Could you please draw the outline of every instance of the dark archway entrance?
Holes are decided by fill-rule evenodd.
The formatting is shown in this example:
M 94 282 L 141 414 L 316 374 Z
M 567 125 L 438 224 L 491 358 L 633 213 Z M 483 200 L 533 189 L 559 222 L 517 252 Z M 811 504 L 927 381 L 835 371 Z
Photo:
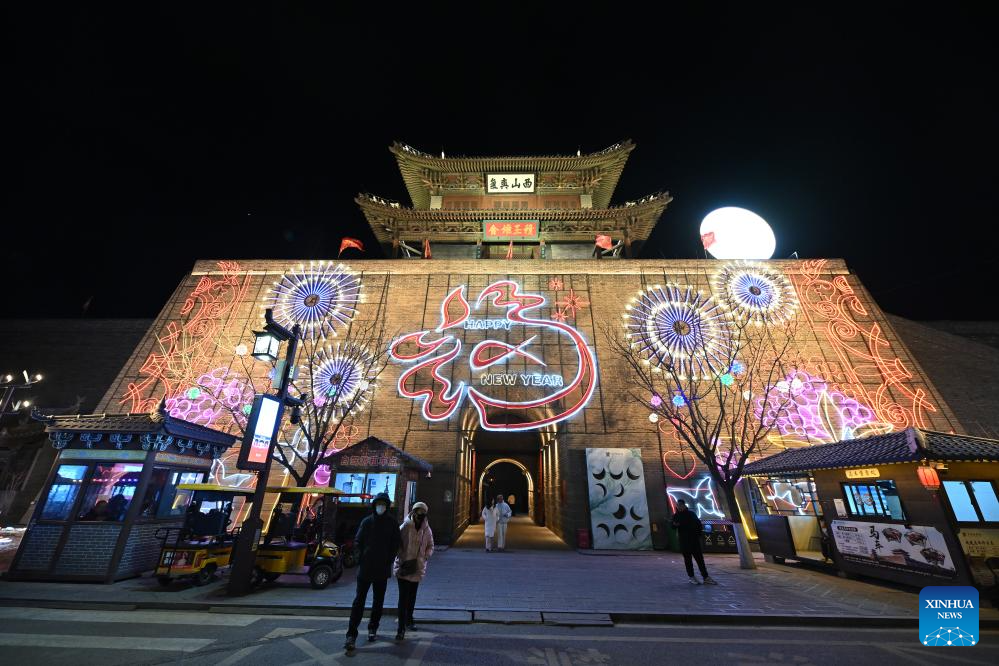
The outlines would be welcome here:
M 552 488 L 546 488 L 546 479 L 555 479 L 554 469 L 558 466 L 557 456 L 552 455 L 555 431 L 553 427 L 545 430 L 501 431 L 485 430 L 473 422 L 465 433 L 462 450 L 459 460 L 459 469 L 467 469 L 471 492 L 463 497 L 468 527 L 455 546 L 481 548 L 484 536 L 481 513 L 484 501 L 499 494 L 507 498 L 514 495 L 514 516 L 507 534 L 508 549 L 545 549 L 566 548 L 565 544 L 553 530 L 548 520 L 549 507 L 552 503 Z

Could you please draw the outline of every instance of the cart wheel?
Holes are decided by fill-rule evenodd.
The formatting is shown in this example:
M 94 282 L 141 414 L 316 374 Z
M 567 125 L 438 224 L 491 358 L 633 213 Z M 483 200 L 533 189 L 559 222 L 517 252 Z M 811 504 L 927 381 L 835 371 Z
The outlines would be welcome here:
M 160 586 L 165 587 L 169 586 L 172 582 L 172 578 L 169 576 L 157 576 L 157 580 Z
M 333 570 L 331 566 L 327 564 L 320 564 L 311 568 L 309 575 L 311 584 L 314 589 L 325 589 L 333 580 Z
M 272 582 L 279 578 L 281 574 L 276 572 L 263 572 L 263 577 L 265 581 Z
M 200 570 L 194 577 L 194 584 L 198 586 L 204 585 L 212 579 L 217 567 L 215 564 L 209 564 Z

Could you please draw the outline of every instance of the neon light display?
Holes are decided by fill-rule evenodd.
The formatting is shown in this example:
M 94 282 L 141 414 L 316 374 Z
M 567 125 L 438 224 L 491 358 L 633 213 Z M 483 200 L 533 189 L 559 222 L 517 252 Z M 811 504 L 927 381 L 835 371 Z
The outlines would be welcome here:
M 758 323 L 778 323 L 791 319 L 797 310 L 798 304 L 793 286 L 783 273 L 764 265 L 750 262 L 734 262 L 726 264 L 714 277 L 714 290 L 720 301 L 738 319 Z
M 798 372 L 777 383 L 775 391 L 771 391 L 765 403 L 762 397 L 758 399 L 755 412 L 757 418 L 773 422 L 781 437 L 781 443 L 786 446 L 792 444 L 803 445 L 838 441 L 892 431 L 892 425 L 880 423 L 872 409 L 834 389 L 822 378 L 813 376 L 803 371 Z
M 481 426 L 486 430 L 507 431 L 532 430 L 567 419 L 583 409 L 594 393 L 597 379 L 596 358 L 579 331 L 561 321 L 533 318 L 532 313 L 546 304 L 542 295 L 521 293 L 518 283 L 504 279 L 485 287 L 477 296 L 474 307 L 465 299 L 465 286 L 452 290 L 442 302 L 440 325 L 433 331 L 422 331 L 403 335 L 390 345 L 390 357 L 397 362 L 413 365 L 401 374 L 397 387 L 401 396 L 421 401 L 422 416 L 429 421 L 441 421 L 452 416 L 467 397 L 478 413 Z M 531 327 L 554 332 L 569 339 L 575 348 L 576 372 L 571 378 L 552 372 L 540 351 L 531 348 L 539 336 L 529 332 Z M 453 329 L 461 330 L 464 336 L 489 335 L 494 329 L 516 336 L 523 329 L 520 341 L 512 342 L 487 337 L 473 345 L 467 355 L 467 374 L 459 364 L 459 375 L 468 379 L 452 380 L 453 373 L 444 369 L 462 355 L 463 341 Z M 540 393 L 539 397 L 523 400 L 499 399 L 480 389 L 497 385 L 516 388 L 522 393 Z M 500 317 L 471 318 L 472 311 L 485 313 L 490 306 L 504 311 Z M 473 375 L 500 365 L 506 365 L 506 372 L 477 375 L 479 387 L 473 386 Z M 496 414 L 513 414 L 521 423 L 499 423 Z M 471 322 L 497 322 L 489 325 L 465 325 Z M 553 406 L 561 404 L 562 408 L 552 414 Z
M 376 367 L 369 351 L 350 344 L 340 345 L 319 348 L 311 364 L 301 366 L 302 378 L 295 383 L 295 388 L 314 395 L 313 402 L 317 407 L 329 410 L 333 418 L 340 420 L 352 406 L 354 412 L 362 411 L 368 401 L 380 368 Z M 330 400 L 335 400 L 334 404 L 327 406 Z M 309 376 L 314 369 L 314 376 Z
M 642 355 L 656 365 L 677 367 L 679 375 L 695 378 L 710 376 L 721 370 L 727 370 L 727 359 L 731 351 L 731 342 L 725 310 L 710 297 L 695 291 L 690 287 L 684 289 L 675 285 L 657 286 L 640 293 L 627 307 L 626 322 L 627 335 Z
M 706 516 L 712 519 L 720 519 L 725 517 L 724 513 L 720 510 L 715 498 L 712 480 L 709 476 L 704 476 L 692 487 L 668 487 L 667 494 L 671 503 L 671 507 L 675 513 L 677 501 L 682 500 L 687 504 L 689 510 L 694 511 L 701 520 Z
M 360 279 L 338 264 L 321 262 L 312 265 L 306 270 L 303 265 L 298 270 L 292 269 L 276 282 L 267 300 L 267 307 L 273 307 L 275 319 L 290 329 L 295 323 L 302 327 L 302 337 L 318 338 L 336 334 L 336 327 L 346 325 L 354 315 L 360 299 Z
M 900 430 L 910 426 L 928 428 L 927 412 L 936 412 L 937 408 L 928 398 L 926 389 L 912 381 L 912 374 L 898 356 L 891 354 L 891 344 L 885 339 L 880 324 L 872 321 L 858 321 L 855 315 L 867 317 L 868 313 L 844 275 L 839 275 L 831 279 L 819 277 L 827 260 L 804 261 L 801 276 L 796 276 L 795 286 L 802 304 L 802 310 L 814 330 L 824 329 L 838 362 L 832 365 L 824 360 L 815 360 L 810 364 L 816 374 L 828 378 L 844 393 L 871 406 L 877 420 Z M 869 383 L 872 377 L 881 378 L 877 387 L 871 387 Z
M 244 406 L 252 405 L 254 394 L 253 388 L 245 377 L 224 367 L 219 367 L 198 377 L 195 381 L 197 385 L 166 400 L 166 410 L 172 416 L 194 423 L 210 426 L 220 421 L 236 421 L 240 427 L 245 425 L 247 413 Z
M 250 283 L 250 275 L 239 276 L 243 269 L 237 262 L 224 261 L 217 263 L 222 277 L 203 276 L 185 300 L 180 313 L 186 319 L 181 322 L 169 322 L 163 334 L 158 336 L 154 348 L 138 371 L 142 381 L 129 383 L 118 404 L 128 404 L 130 412 L 149 412 L 156 406 L 162 396 L 174 396 L 186 385 L 192 384 L 198 372 L 211 366 L 225 322 L 246 294 Z
M 577 315 L 579 310 L 589 305 L 589 302 L 585 300 L 574 292 L 570 287 L 569 293 L 564 296 L 564 301 L 557 301 L 556 305 L 561 307 L 561 314 L 568 316 L 570 311 L 574 319 Z

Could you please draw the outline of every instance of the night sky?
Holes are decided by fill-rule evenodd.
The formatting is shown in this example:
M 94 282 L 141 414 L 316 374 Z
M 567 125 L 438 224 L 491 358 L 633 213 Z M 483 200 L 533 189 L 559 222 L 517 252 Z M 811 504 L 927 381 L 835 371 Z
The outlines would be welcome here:
M 388 144 L 398 139 L 427 152 L 463 155 L 586 153 L 630 137 L 636 144 L 613 203 L 666 189 L 675 197 L 645 250 L 646 257 L 703 257 L 697 228 L 703 215 L 720 205 L 742 205 L 764 216 L 776 230 L 779 257 L 844 257 L 885 310 L 915 319 L 995 319 L 988 294 L 995 269 L 988 240 L 999 217 L 996 12 L 994 3 L 941 3 L 929 14 L 910 4 L 839 3 L 826 14 L 801 5 L 760 13 L 759 3 L 691 3 L 661 11 L 576 14 L 584 4 L 469 3 L 441 4 L 337 3 L 280 3 L 282 10 L 215 9 L 204 3 L 93 10 L 72 4 L 8 16 L 4 83 L 6 182 L 0 256 L 5 287 L 1 317 L 152 317 L 198 258 L 333 258 L 343 235 L 361 238 L 376 258 L 380 252 L 352 198 L 361 190 L 410 203 Z

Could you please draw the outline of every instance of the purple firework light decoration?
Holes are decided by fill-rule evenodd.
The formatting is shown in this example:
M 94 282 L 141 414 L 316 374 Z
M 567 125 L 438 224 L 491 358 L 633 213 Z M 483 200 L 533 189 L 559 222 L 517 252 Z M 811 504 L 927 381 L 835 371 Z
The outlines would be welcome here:
M 700 378 L 714 375 L 727 369 L 732 351 L 731 338 L 725 311 L 710 296 L 706 296 L 690 287 L 682 288 L 676 285 L 654 285 L 641 292 L 627 307 L 625 328 L 632 345 L 651 363 L 658 367 L 674 366 L 682 377 Z
M 773 423 L 782 437 L 808 444 L 846 440 L 892 430 L 890 425 L 879 423 L 871 408 L 835 389 L 824 379 L 799 370 L 777 384 L 767 397 L 758 399 L 755 411 L 758 419 Z
M 714 290 L 722 304 L 730 310 L 735 317 L 758 324 L 783 322 L 792 318 L 797 310 L 798 302 L 793 286 L 783 273 L 763 264 L 739 261 L 729 263 L 723 266 L 714 277 Z
M 303 338 L 325 338 L 328 334 L 336 335 L 336 328 L 347 324 L 354 315 L 360 300 L 360 279 L 338 264 L 320 262 L 316 264 L 310 264 L 307 270 L 303 264 L 297 269 L 291 269 L 276 282 L 267 298 L 265 307 L 273 308 L 276 321 L 289 328 L 296 324 L 301 325 Z
M 311 364 L 303 367 L 303 380 L 296 383 L 300 393 L 308 393 L 312 395 L 313 402 L 317 408 L 332 410 L 335 419 L 341 419 L 349 413 L 357 413 L 365 408 L 380 370 L 376 365 L 372 354 L 365 348 L 349 343 L 320 348 L 312 360 Z

